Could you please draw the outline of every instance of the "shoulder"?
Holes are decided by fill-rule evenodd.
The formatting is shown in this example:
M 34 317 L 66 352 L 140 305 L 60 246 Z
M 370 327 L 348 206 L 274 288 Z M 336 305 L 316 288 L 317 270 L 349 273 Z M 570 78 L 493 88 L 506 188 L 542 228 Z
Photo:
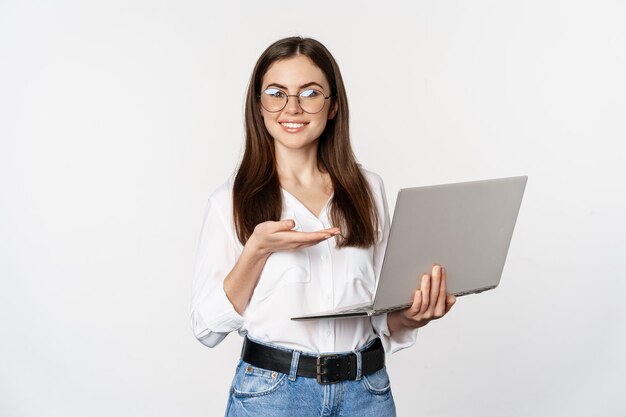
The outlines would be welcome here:
M 209 200 L 213 203 L 219 205 L 220 207 L 226 204 L 232 204 L 232 194 L 234 179 L 231 175 L 227 180 L 212 191 L 209 196 Z
M 361 172 L 368 183 L 371 191 L 377 196 L 384 196 L 384 183 L 382 177 L 378 174 L 365 168 L 359 163 L 359 167 Z
M 241 249 L 241 245 L 236 236 L 236 232 L 233 219 L 233 208 L 232 195 L 234 180 L 234 176 L 230 176 L 225 182 L 221 184 L 210 193 L 207 201 L 205 213 L 205 224 L 210 224 L 214 226 L 221 224 L 236 248 Z
M 382 177 L 376 173 L 368 170 L 359 164 L 359 167 L 369 186 L 378 215 L 378 220 L 377 225 L 379 234 L 378 237 L 378 242 L 380 242 L 383 236 L 382 231 L 386 228 L 389 223 L 389 214 L 385 189 Z
M 231 223 L 232 217 L 232 194 L 234 179 L 233 175 L 227 179 L 227 180 L 212 191 L 209 195 L 207 205 L 217 212 L 218 212 L 225 224 Z

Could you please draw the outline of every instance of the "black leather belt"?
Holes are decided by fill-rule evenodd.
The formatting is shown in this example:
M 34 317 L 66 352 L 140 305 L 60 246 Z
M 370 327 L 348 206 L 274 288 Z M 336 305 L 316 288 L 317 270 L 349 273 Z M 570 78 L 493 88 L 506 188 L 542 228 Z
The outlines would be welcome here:
M 315 378 L 319 384 L 330 384 L 346 380 L 355 380 L 357 375 L 357 357 L 355 353 L 346 354 L 324 354 L 317 356 L 312 356 L 305 354 L 300 354 L 296 376 Z M 242 352 L 242 360 L 256 367 L 287 374 L 290 374 L 293 351 L 274 348 L 263 344 L 257 343 L 245 337 Z M 385 364 L 385 356 L 381 341 L 377 338 L 371 345 L 361 352 L 361 374 L 366 375 L 377 371 L 383 368 Z

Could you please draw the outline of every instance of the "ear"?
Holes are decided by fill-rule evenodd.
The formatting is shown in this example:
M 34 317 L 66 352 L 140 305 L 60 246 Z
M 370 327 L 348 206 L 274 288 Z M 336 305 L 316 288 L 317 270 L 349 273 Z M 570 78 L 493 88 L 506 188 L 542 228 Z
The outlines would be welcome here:
M 333 101 L 333 103 L 328 114 L 328 120 L 329 120 L 333 119 L 336 115 L 338 111 L 338 103 L 335 101 Z

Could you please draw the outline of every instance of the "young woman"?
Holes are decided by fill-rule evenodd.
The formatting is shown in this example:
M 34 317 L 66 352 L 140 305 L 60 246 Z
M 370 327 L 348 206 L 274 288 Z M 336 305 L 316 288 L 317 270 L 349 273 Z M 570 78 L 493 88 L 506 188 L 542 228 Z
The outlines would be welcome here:
M 237 173 L 208 197 L 195 272 L 191 320 L 196 339 L 212 348 L 234 330 L 244 337 L 243 355 L 236 369 L 226 411 L 226 416 L 395 416 L 395 407 L 384 363 L 384 355 L 412 345 L 421 326 L 448 313 L 456 299 L 446 291 L 445 269 L 437 264 L 421 277 L 411 308 L 374 317 L 333 320 L 291 321 L 290 317 L 371 301 L 390 229 L 390 220 L 382 178 L 358 165 L 350 146 L 348 105 L 341 74 L 333 57 L 321 43 L 309 38 L 292 37 L 277 41 L 262 53 L 252 73 L 245 106 L 246 148 Z

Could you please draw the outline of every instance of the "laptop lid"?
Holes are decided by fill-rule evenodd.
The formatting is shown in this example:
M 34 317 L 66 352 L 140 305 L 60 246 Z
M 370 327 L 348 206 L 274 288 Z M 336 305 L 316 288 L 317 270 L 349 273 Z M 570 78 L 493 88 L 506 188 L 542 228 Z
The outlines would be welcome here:
M 430 273 L 433 263 L 441 264 L 446 268 L 448 292 L 460 296 L 495 288 L 499 284 L 528 176 L 526 176 L 400 189 L 396 203 L 392 226 L 376 291 L 373 306 L 375 310 L 411 303 L 414 292 L 418 287 L 420 277 L 425 273 Z

